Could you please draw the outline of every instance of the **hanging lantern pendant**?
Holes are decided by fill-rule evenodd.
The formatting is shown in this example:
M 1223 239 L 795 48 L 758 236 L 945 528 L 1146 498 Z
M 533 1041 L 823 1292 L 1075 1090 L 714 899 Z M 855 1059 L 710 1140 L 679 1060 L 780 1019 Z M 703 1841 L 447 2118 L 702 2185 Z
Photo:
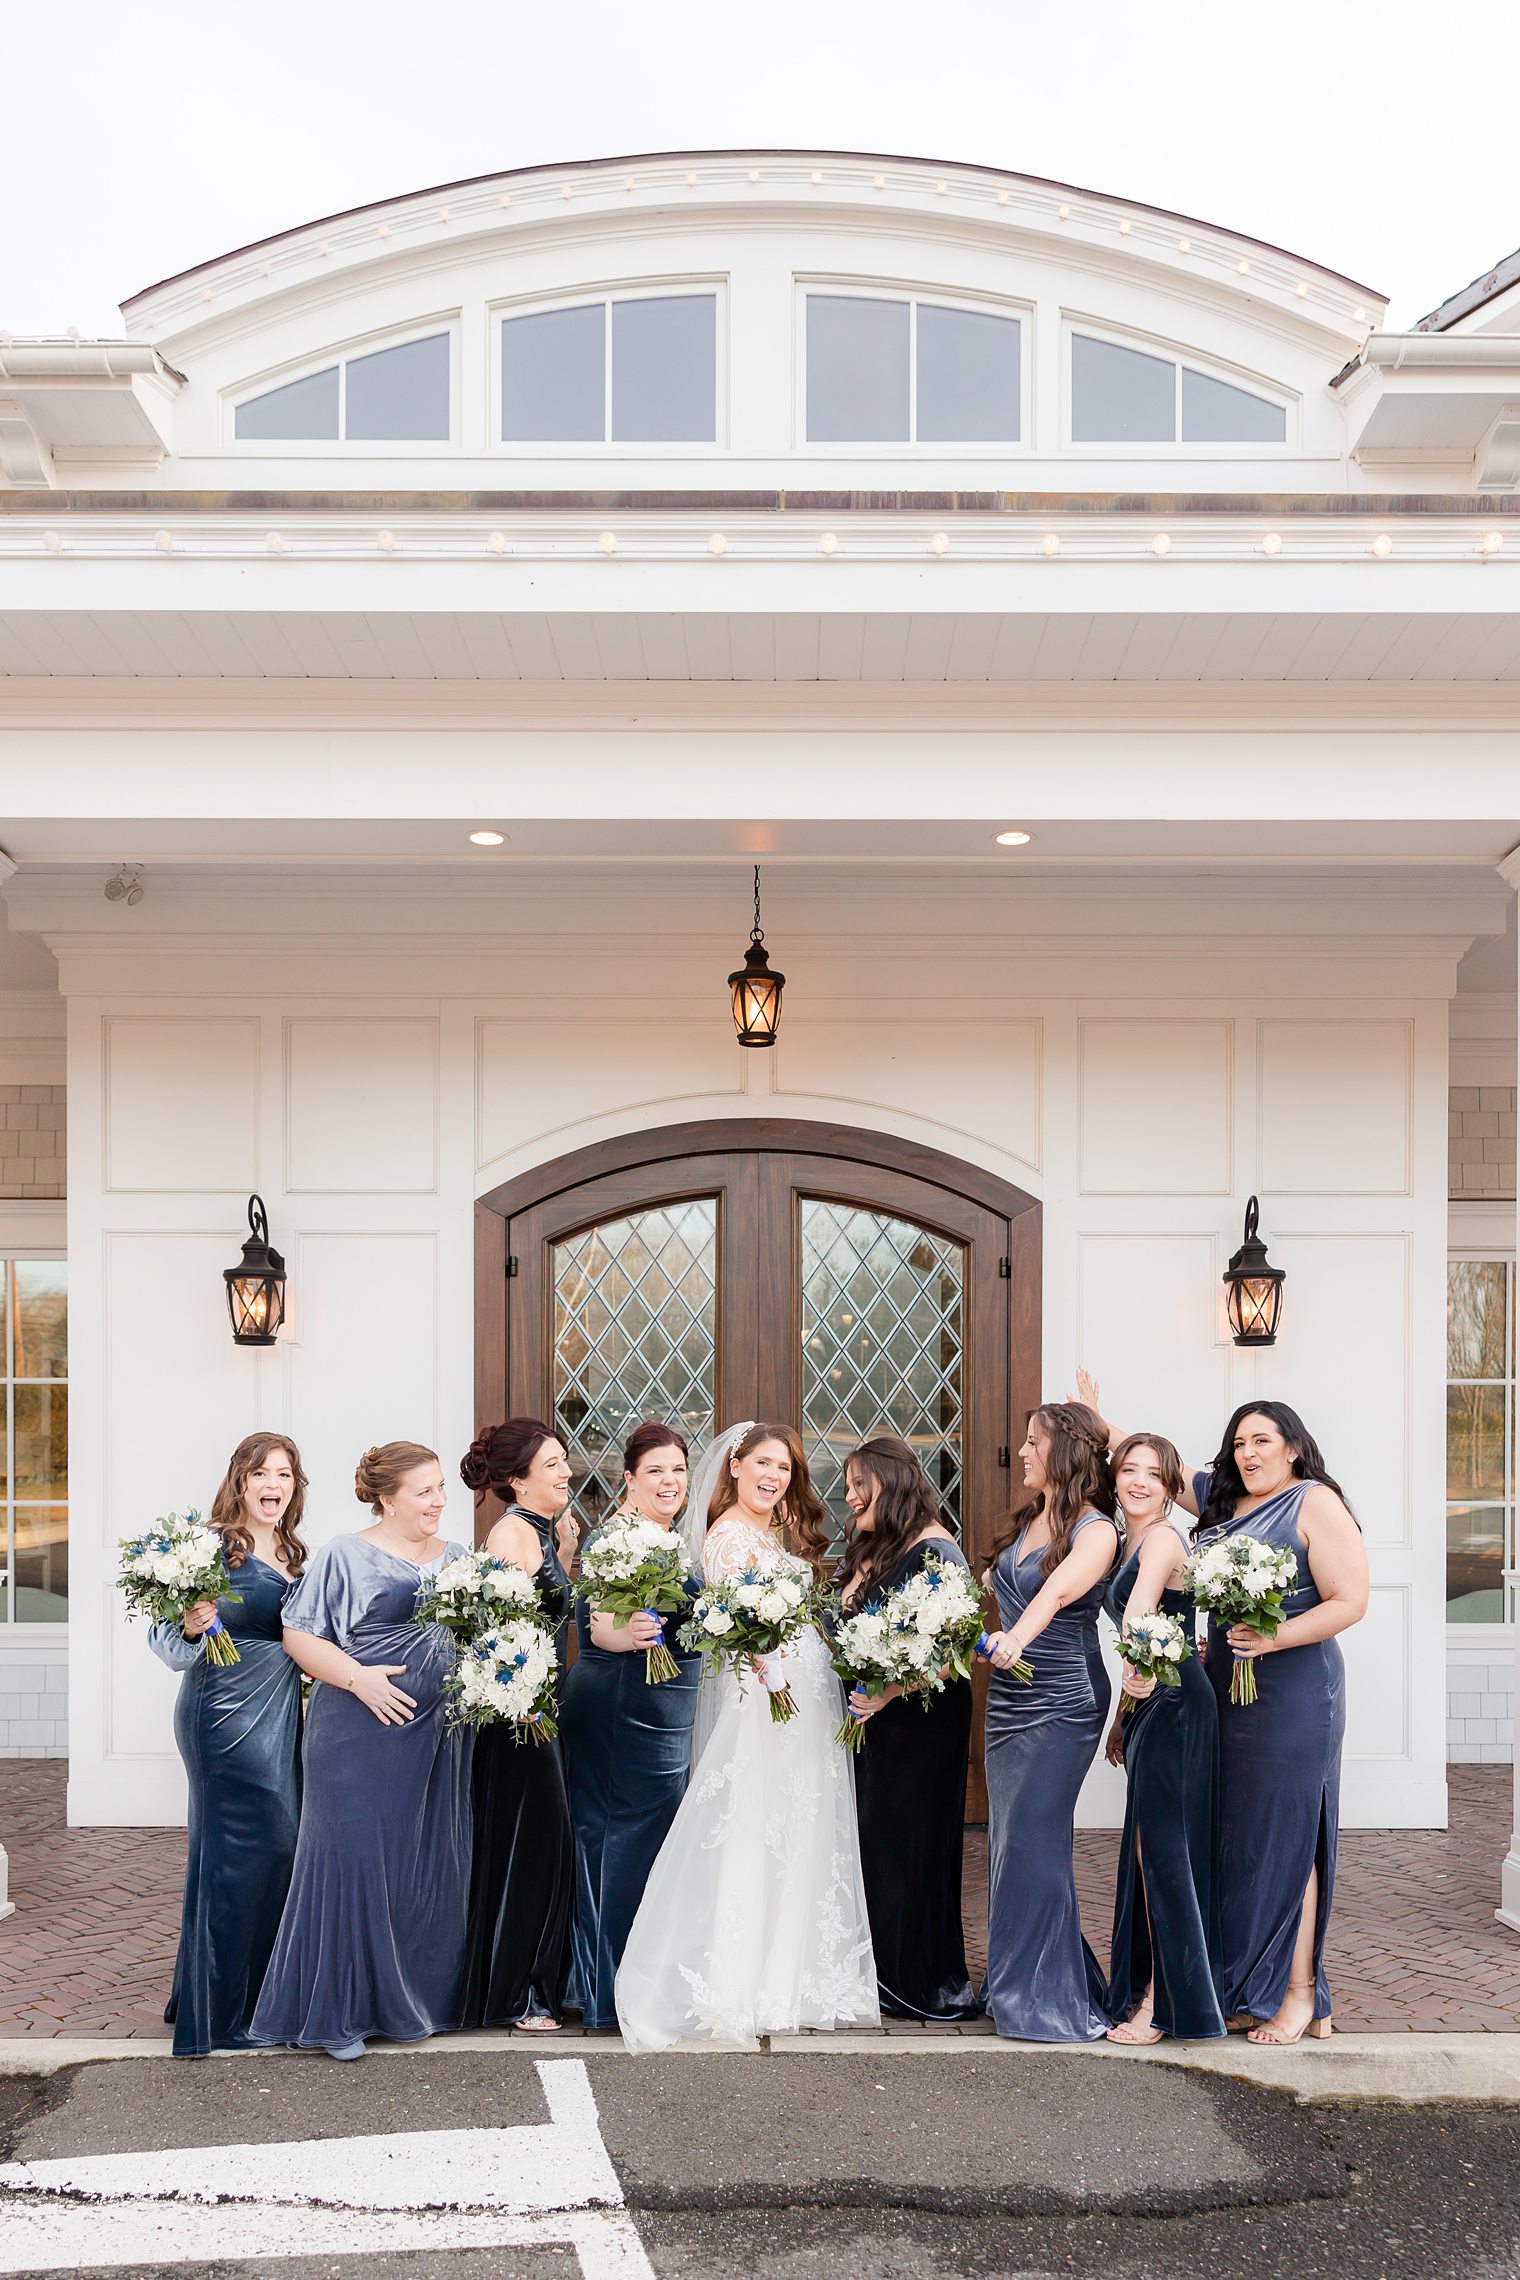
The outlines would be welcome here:
M 1264 1347 L 1275 1343 L 1281 1308 L 1285 1272 L 1270 1265 L 1264 1243 L 1259 1238 L 1259 1206 L 1257 1196 L 1251 1196 L 1246 1209 L 1243 1240 L 1222 1278 L 1228 1289 L 1227 1307 L 1235 1344 L 1243 1346 Z
M 240 1264 L 223 1272 L 234 1343 L 242 1347 L 272 1347 L 285 1316 L 285 1261 L 270 1244 L 267 1214 L 262 1198 L 254 1194 L 248 1202 L 249 1237 L 244 1243 Z
M 758 864 L 754 871 L 754 921 L 743 965 L 728 977 L 738 1044 L 750 1048 L 765 1048 L 774 1045 L 779 1025 L 785 976 L 770 969 L 760 918 L 760 873 Z

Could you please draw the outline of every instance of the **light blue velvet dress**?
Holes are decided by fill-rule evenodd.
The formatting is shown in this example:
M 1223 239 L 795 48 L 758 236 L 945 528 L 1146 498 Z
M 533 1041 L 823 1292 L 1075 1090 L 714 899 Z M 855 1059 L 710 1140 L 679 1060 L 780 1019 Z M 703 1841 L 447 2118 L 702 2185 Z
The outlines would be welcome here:
M 384 1725 L 350 1692 L 320 1683 L 313 1688 L 306 1721 L 303 1809 L 290 1893 L 252 2026 L 256 2041 L 338 2048 L 369 2036 L 409 2042 L 458 2025 L 471 1842 L 469 1735 L 445 1730 L 444 1682 L 454 1664 L 454 1641 L 441 1626 L 414 1622 L 419 1584 L 431 1568 L 465 1548 L 449 1542 L 422 1568 L 354 1534 L 323 1546 L 286 1602 L 284 1626 L 332 1641 L 361 1663 L 406 1666 L 394 1683 L 417 1704 L 410 1723 Z
M 165 2019 L 174 2027 L 173 2050 L 177 2057 L 203 2057 L 217 2049 L 247 2047 L 255 2006 L 285 1904 L 296 1846 L 301 1787 L 300 1673 L 283 1651 L 282 1610 L 289 1582 L 280 1570 L 250 1555 L 231 1574 L 238 1599 L 219 1599 L 217 1611 L 241 1658 L 231 1666 L 207 1662 L 203 1640 L 187 1640 L 178 1625 L 153 1624 L 148 1641 L 161 1661 L 182 1674 L 173 1727 L 189 1784 L 187 1858 L 180 1941 Z
M 1026 1653 L 1034 1674 L 1028 1685 L 994 1670 L 986 1699 L 985 1772 L 989 1802 L 988 1970 L 982 1998 L 1000 2036 L 1052 2043 L 1094 2041 L 1108 2032 L 1103 1973 L 1082 1935 L 1073 1866 L 1074 1812 L 1079 1791 L 1106 1727 L 1111 1688 L 1098 1637 L 1097 1619 L 1107 1579 L 1058 1612 Z M 1003 1630 L 1011 1629 L 1042 1587 L 1045 1546 L 1023 1552 L 1027 1530 L 994 1564 L 993 1583 Z M 1078 1518 L 1071 1541 L 1104 1516 L 1091 1510 Z

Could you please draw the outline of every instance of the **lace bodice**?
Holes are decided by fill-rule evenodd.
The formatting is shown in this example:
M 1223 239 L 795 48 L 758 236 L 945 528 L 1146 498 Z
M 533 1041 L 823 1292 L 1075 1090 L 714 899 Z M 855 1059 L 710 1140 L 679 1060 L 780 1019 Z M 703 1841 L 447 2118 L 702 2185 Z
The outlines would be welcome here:
M 759 1561 L 788 1567 L 802 1574 L 809 1573 L 807 1562 L 789 1552 L 773 1529 L 759 1527 L 734 1513 L 719 1519 L 710 1529 L 704 1542 L 702 1558 L 704 1579 L 713 1582 L 738 1572 L 751 1563 Z

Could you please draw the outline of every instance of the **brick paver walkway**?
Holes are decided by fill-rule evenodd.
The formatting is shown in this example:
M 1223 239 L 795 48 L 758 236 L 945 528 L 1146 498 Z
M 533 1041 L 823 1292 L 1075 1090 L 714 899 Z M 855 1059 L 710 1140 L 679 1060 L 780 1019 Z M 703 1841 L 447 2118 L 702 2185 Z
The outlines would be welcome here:
M 0 2035 L 164 2036 L 161 2009 L 172 1973 L 183 1862 L 183 1834 L 158 1830 L 68 1830 L 64 1825 L 64 1767 L 59 1761 L 13 1760 L 0 1762 L 0 1826 L 9 1854 L 15 1914 L 0 1924 Z M 1509 1768 L 1466 1765 L 1451 1767 L 1451 1828 L 1445 1832 L 1348 1832 L 1343 1835 L 1329 1961 L 1338 2024 L 1349 2030 L 1431 2032 L 1520 2031 L 1520 1938 L 1495 1922 L 1500 1862 L 1509 1841 L 1513 1790 Z M 1111 1832 L 1081 1832 L 1077 1839 L 1078 1886 L 1087 1934 L 1101 1957 L 1106 1952 L 1116 1839 Z M 969 1944 L 979 1971 L 985 1952 L 985 1834 L 969 1831 L 966 1893 Z

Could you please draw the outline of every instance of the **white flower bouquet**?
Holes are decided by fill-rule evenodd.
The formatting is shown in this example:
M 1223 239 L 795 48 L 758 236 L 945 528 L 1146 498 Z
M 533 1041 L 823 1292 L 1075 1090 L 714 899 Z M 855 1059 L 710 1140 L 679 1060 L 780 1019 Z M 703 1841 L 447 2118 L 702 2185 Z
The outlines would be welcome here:
M 539 1744 L 557 1735 L 555 1692 L 558 1668 L 554 1634 L 542 1615 L 514 1614 L 496 1625 L 462 1641 L 455 1666 L 445 1683 L 448 1726 L 478 1729 L 498 1723 L 511 1723 L 514 1741 Z
M 926 1711 L 931 1697 L 953 1679 L 968 1679 L 982 1623 L 980 1596 L 967 1569 L 931 1552 L 917 1574 L 836 1626 L 833 1666 L 846 1687 L 879 1697 L 894 1683 L 904 1695 L 917 1697 Z M 864 1745 L 865 1721 L 849 1712 L 836 1737 L 844 1747 L 856 1752 Z
M 419 1625 L 439 1624 L 465 1645 L 500 1625 L 504 1618 L 521 1612 L 533 1616 L 541 1609 L 536 1581 L 517 1566 L 493 1554 L 477 1550 L 455 1556 L 419 1584 L 415 1617 Z
M 690 1652 L 701 1654 L 711 1669 L 728 1665 L 740 1680 L 753 1669 L 768 1692 L 772 1722 L 787 1723 L 796 1713 L 796 1701 L 782 1675 L 761 1667 L 765 1659 L 775 1654 L 813 1620 L 815 1595 L 811 1582 L 778 1562 L 756 1561 L 728 1576 L 705 1585 L 692 1604 L 691 1617 L 678 1634 L 679 1642 Z
M 1180 1617 L 1158 1610 L 1126 1620 L 1116 1646 L 1120 1657 L 1140 1677 L 1153 1679 L 1160 1687 L 1176 1689 L 1181 1685 L 1180 1666 L 1194 1651 Z M 1138 1707 L 1134 1698 L 1126 1693 L 1121 1700 L 1121 1717 Z
M 152 1529 L 136 1540 L 121 1540 L 121 1571 L 117 1580 L 132 1613 L 146 1615 L 150 1620 L 182 1626 L 187 1612 L 200 1601 L 241 1600 L 232 1588 L 221 1531 L 205 1525 L 194 1510 L 157 1520 Z M 239 1663 L 240 1655 L 219 1614 L 202 1635 L 207 1662 L 223 1666 Z
M 1275 1548 L 1244 1535 L 1233 1535 L 1196 1550 L 1188 1562 L 1184 1582 L 1199 1607 L 1207 1611 L 1223 1628 L 1240 1624 L 1268 1638 L 1274 1637 L 1283 1618 L 1282 1596 L 1297 1582 L 1297 1561 L 1287 1547 Z M 1259 1693 L 1252 1659 L 1236 1654 L 1230 1689 L 1231 1703 L 1244 1706 L 1255 1703 Z
M 690 1604 L 688 1555 L 683 1541 L 656 1522 L 631 1514 L 620 1514 L 591 1536 L 582 1551 L 576 1591 L 595 1612 L 609 1615 L 621 1626 L 640 1611 L 649 1614 L 663 1629 L 666 1617 L 686 1611 Z M 645 1652 L 645 1683 L 662 1684 L 680 1676 L 679 1665 L 662 1639 Z

